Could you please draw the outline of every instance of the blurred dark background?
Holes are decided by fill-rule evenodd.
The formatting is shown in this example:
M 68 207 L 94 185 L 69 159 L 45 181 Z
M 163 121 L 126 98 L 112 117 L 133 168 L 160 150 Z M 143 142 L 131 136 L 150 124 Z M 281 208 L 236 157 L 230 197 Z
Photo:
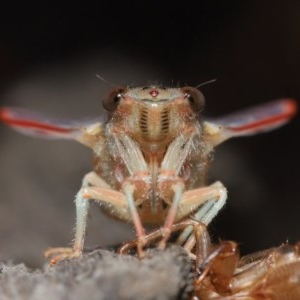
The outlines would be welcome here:
M 205 115 L 218 116 L 284 96 L 300 99 L 300 1 L 239 1 L 190 1 L 165 3 L 161 1 L 97 1 L 97 7 L 74 2 L 68 6 L 37 6 L 26 3 L 2 6 L 0 50 L 0 105 L 22 106 L 58 117 L 79 118 L 102 113 L 101 98 L 110 85 L 96 78 L 97 73 L 112 84 L 144 84 L 150 81 L 170 85 L 186 84 L 194 86 L 202 82 L 216 78 L 217 82 L 201 87 L 207 101 Z M 43 262 L 42 253 L 47 247 L 68 245 L 72 241 L 75 218 L 74 196 L 80 186 L 81 179 L 92 167 L 90 150 L 72 142 L 40 140 L 22 136 L 1 125 L 0 130 L 0 258 L 17 262 L 25 261 L 29 266 L 38 266 Z M 214 240 L 227 239 L 238 241 L 243 254 L 278 245 L 287 241 L 294 242 L 300 239 L 299 220 L 300 202 L 298 193 L 299 175 L 299 116 L 289 124 L 271 133 L 229 141 L 217 149 L 209 180 L 220 180 L 228 187 L 229 197 L 227 206 L 216 218 L 209 227 Z M 93 206 L 88 226 L 87 247 L 114 245 L 134 237 L 132 226 L 108 219 L 99 213 L 98 207 Z

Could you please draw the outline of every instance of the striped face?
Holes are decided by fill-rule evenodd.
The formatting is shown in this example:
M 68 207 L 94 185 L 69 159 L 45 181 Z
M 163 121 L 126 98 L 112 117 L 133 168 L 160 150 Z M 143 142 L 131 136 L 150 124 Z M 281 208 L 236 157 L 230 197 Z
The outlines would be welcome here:
M 194 88 L 189 87 L 177 88 L 168 88 L 153 86 L 148 87 L 142 87 L 127 89 L 118 88 L 112 91 L 109 95 L 103 102 L 104 108 L 108 110 L 110 115 L 109 123 L 114 127 L 113 131 L 126 134 L 132 138 L 145 148 L 149 149 L 149 147 L 155 151 L 163 148 L 178 135 L 188 129 L 190 125 L 199 124 L 198 113 L 204 108 L 204 97 L 200 91 Z

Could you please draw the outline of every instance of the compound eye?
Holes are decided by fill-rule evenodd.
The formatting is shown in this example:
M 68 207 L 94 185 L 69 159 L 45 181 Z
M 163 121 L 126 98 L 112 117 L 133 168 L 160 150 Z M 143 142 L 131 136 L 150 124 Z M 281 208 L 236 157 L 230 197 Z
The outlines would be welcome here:
M 200 112 L 204 109 L 205 103 L 205 98 L 203 94 L 197 89 L 192 87 L 183 87 L 181 89 L 184 94 L 184 96 L 189 102 L 192 109 L 195 113 L 199 113 Z
M 113 112 L 117 107 L 121 98 L 122 98 L 124 93 L 126 90 L 126 88 L 124 87 L 117 87 L 113 89 L 112 89 L 107 96 L 103 99 L 102 104 L 103 108 L 110 112 Z

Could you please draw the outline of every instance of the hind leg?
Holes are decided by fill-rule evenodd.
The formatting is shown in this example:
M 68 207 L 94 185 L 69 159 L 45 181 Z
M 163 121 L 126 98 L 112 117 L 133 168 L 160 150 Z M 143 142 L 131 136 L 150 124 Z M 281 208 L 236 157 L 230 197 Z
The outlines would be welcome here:
M 60 261 L 64 259 L 68 259 L 77 258 L 82 254 L 84 242 L 85 233 L 86 229 L 87 217 L 89 206 L 89 200 L 96 199 L 100 199 L 104 202 L 111 205 L 116 207 L 120 210 L 127 211 L 127 203 L 124 194 L 111 189 L 109 185 L 94 172 L 90 172 L 84 176 L 81 189 L 78 192 L 75 199 L 76 211 L 76 218 L 75 237 L 73 247 L 67 247 L 51 248 L 47 250 L 44 254 L 47 259 L 49 259 L 51 265 L 55 264 Z

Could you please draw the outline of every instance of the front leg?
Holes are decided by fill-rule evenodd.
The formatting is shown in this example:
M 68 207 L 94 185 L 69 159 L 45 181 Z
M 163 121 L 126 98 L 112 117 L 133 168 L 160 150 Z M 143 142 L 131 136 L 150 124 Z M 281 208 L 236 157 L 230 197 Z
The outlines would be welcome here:
M 115 145 L 117 146 L 118 152 L 126 166 L 129 175 L 124 181 L 122 185 L 122 190 L 126 199 L 132 222 L 133 222 L 136 231 L 137 241 L 138 239 L 137 247 L 139 258 L 144 256 L 143 248 L 145 244 L 145 231 L 140 217 L 137 208 L 137 199 L 142 202 L 144 201 L 151 187 L 151 180 L 149 172 L 149 168 L 146 162 L 143 154 L 139 146 L 133 139 L 126 135 L 122 134 L 115 134 L 114 137 Z M 141 197 L 136 197 L 138 193 Z
M 182 200 L 183 191 L 185 187 L 184 182 L 178 175 L 191 149 L 192 145 L 192 139 L 194 134 L 193 132 L 187 135 L 179 135 L 169 146 L 167 151 L 161 164 L 161 168 L 160 173 L 158 177 L 158 184 L 160 192 L 162 198 L 165 198 L 166 192 L 168 193 L 168 189 L 172 190 L 174 195 L 162 230 L 163 234 L 163 238 L 159 244 L 159 248 L 164 249 L 169 238 L 172 232 L 171 228 L 177 218 L 178 212 L 178 208 Z

